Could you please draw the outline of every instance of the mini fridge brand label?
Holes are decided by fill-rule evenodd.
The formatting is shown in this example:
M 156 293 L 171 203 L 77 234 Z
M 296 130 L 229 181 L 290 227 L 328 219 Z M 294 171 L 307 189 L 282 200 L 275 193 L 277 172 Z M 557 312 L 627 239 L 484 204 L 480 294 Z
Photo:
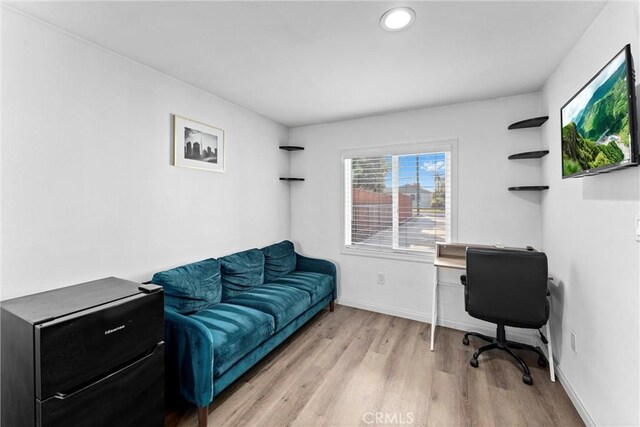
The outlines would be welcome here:
M 104 332 L 104 335 L 107 335 L 116 332 L 125 328 L 125 325 L 121 325 L 112 329 L 109 329 Z

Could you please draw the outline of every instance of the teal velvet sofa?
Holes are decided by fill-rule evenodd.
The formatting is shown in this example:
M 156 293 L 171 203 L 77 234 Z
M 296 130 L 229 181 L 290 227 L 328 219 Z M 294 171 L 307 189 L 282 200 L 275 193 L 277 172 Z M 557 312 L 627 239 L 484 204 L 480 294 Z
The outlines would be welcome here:
M 329 261 L 305 257 L 295 252 L 293 243 L 285 241 L 260 249 L 252 249 L 216 259 L 208 259 L 154 274 L 151 282 L 163 286 L 165 295 L 165 371 L 168 397 L 177 393 L 198 407 L 199 426 L 206 425 L 208 406 L 218 394 L 320 311 L 328 306 L 333 311 L 337 282 L 335 265 Z

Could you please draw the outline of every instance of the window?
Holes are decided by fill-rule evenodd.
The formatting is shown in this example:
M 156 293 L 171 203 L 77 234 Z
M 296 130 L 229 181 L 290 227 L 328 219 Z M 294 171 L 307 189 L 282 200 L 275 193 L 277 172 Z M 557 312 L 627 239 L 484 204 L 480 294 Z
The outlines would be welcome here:
M 345 152 L 343 156 L 344 172 L 345 219 L 344 224 L 345 249 L 352 253 L 421 255 L 434 252 L 436 242 L 451 241 L 453 204 L 452 200 L 452 170 L 455 141 L 447 143 L 409 145 Z

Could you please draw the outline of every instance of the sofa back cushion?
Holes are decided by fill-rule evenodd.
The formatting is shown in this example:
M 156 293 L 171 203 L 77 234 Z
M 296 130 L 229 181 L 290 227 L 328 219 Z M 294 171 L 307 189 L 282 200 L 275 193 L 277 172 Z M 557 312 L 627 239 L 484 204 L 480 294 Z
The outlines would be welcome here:
M 222 288 L 222 301 L 264 283 L 264 263 L 265 259 L 263 253 L 258 249 L 251 249 L 246 251 L 240 252 L 219 258 L 221 268 Z
M 170 307 L 182 314 L 189 314 L 213 306 L 221 301 L 222 286 L 221 286 L 220 263 L 213 258 L 201 261 L 154 274 L 151 282 L 163 287 L 165 295 L 165 305 Z
M 296 267 L 296 257 L 294 245 L 291 241 L 286 240 L 263 248 L 261 250 L 265 257 L 265 282 L 269 282 L 295 271 Z

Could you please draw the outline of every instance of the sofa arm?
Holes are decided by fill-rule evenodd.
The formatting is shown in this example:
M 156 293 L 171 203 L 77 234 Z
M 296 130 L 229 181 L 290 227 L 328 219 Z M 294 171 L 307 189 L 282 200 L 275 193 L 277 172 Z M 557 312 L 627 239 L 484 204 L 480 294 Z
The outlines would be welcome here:
M 200 407 L 208 406 L 213 401 L 213 367 L 214 355 L 210 331 L 202 324 L 165 306 L 165 370 L 168 390 L 171 392 L 177 388 L 185 399 Z
M 333 278 L 333 287 L 332 298 L 334 301 L 337 297 L 337 273 L 335 264 L 329 261 L 322 259 L 310 258 L 296 253 L 296 271 L 306 271 L 320 273 L 328 275 Z

